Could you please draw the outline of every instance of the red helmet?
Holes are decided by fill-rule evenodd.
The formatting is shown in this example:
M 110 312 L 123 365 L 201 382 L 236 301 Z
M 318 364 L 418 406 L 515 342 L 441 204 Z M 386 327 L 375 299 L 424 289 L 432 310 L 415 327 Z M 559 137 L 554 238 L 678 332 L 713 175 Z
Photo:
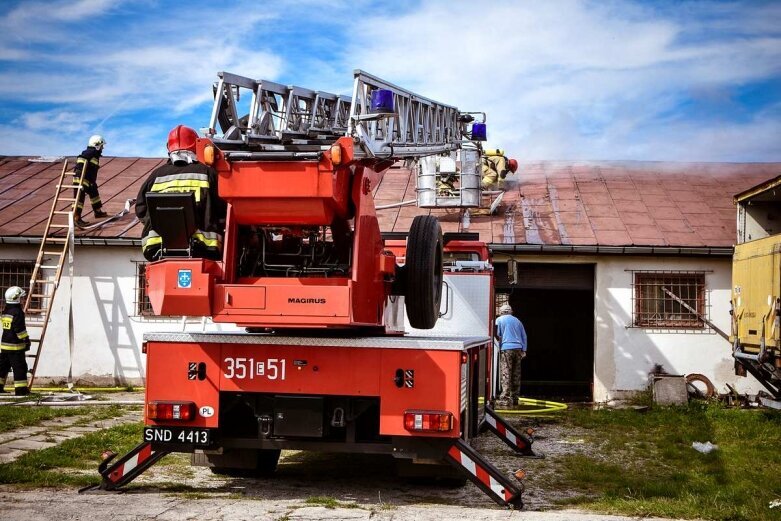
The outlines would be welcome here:
M 169 152 L 186 150 L 196 153 L 196 141 L 198 137 L 197 133 L 192 129 L 183 125 L 179 125 L 171 130 L 168 136 L 167 148 Z
M 509 159 L 508 164 L 508 169 L 514 173 L 516 172 L 518 167 L 518 163 L 516 159 Z

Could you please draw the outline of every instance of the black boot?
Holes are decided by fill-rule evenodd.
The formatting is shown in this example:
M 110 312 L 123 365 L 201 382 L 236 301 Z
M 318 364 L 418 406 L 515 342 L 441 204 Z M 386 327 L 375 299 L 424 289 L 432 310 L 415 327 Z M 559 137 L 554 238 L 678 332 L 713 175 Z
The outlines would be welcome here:
M 25 386 L 21 387 L 15 388 L 15 396 L 25 396 L 30 394 L 30 392 L 29 387 Z
M 104 218 L 108 217 L 108 214 L 104 211 L 101 209 L 96 209 L 98 210 L 94 210 L 94 216 L 97 218 Z

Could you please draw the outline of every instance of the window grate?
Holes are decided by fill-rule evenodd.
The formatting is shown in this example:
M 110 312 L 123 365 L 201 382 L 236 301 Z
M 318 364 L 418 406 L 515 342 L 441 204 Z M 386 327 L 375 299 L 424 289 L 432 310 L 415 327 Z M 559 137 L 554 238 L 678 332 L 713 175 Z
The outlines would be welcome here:
M 654 328 L 706 329 L 705 324 L 698 314 L 708 318 L 709 310 L 706 304 L 705 277 L 704 272 L 635 272 L 633 280 L 633 327 Z M 696 313 L 686 307 L 681 301 L 697 312 Z
M 510 293 L 495 293 L 495 317 L 499 317 L 500 314 L 499 311 L 502 305 L 510 303 L 509 302 Z
M 30 260 L 0 259 L 0 306 L 5 307 L 5 290 L 11 286 L 19 286 L 28 292 L 35 262 Z M 44 302 L 42 297 L 32 297 L 30 308 L 42 309 Z M 36 284 L 34 291 L 37 294 L 42 294 L 43 289 L 41 284 Z M 37 315 L 41 312 L 32 312 L 28 315 Z
M 135 262 L 136 267 L 135 288 L 134 293 L 135 297 L 134 306 L 135 312 L 137 316 L 152 316 L 154 315 L 150 300 L 148 296 L 145 275 L 147 263 L 148 262 L 140 261 Z

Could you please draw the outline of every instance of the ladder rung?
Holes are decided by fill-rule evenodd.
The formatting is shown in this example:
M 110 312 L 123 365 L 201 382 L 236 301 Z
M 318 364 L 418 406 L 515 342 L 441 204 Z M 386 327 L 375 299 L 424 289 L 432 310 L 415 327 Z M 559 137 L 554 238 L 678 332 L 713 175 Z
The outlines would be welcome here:
M 66 215 L 71 213 L 71 211 L 55 211 L 52 213 L 57 214 L 64 214 Z
M 59 201 L 62 201 L 69 202 L 67 201 L 74 202 L 77 200 L 74 198 L 58 198 Z
M 64 243 L 62 242 L 67 242 L 67 239 L 65 238 L 53 237 L 47 237 L 43 240 L 45 241 L 56 242 Z
M 43 279 L 38 279 L 34 280 L 34 283 L 41 283 L 52 284 L 56 281 L 53 280 Z
M 52 294 L 39 294 L 33 293 L 31 296 L 34 298 L 51 298 L 52 296 Z
M 26 358 L 30 358 L 35 359 L 38 357 L 38 353 L 33 354 L 29 354 L 29 353 L 25 355 Z
M 43 308 L 28 308 L 27 310 L 28 314 L 30 312 L 39 312 L 46 313 L 47 310 Z
M 43 251 L 43 254 L 46 255 L 60 255 L 64 253 L 61 251 Z
M 70 225 L 68 224 L 50 224 L 50 227 L 53 228 L 69 228 Z
M 40 265 L 39 268 L 46 269 L 58 269 L 61 267 L 58 265 Z

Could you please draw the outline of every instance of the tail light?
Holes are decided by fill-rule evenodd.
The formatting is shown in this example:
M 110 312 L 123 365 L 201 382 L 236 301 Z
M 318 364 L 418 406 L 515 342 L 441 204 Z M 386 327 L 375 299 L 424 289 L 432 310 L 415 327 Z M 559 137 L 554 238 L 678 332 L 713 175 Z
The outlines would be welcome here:
M 189 421 L 195 418 L 195 404 L 192 402 L 170 402 L 154 401 L 147 404 L 147 415 L 148 419 L 157 420 Z
M 453 417 L 452 413 L 444 411 L 406 411 L 404 415 L 404 425 L 406 430 L 417 432 L 444 432 L 452 430 L 453 426 Z

